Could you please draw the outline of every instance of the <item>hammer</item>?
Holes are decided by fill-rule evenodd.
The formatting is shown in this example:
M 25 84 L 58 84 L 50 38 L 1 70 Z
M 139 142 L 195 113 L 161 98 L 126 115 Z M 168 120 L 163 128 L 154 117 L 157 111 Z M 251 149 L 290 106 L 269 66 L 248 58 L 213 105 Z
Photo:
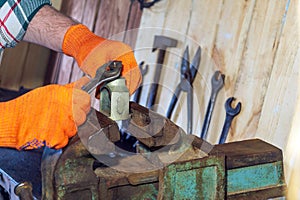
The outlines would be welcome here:
M 176 47 L 177 45 L 177 40 L 176 40 L 172 38 L 160 35 L 156 35 L 154 39 L 153 47 L 152 52 L 156 51 L 158 49 L 157 65 L 156 65 L 153 83 L 151 85 L 148 99 L 147 103 L 147 107 L 150 108 L 153 106 L 156 98 L 159 80 L 160 80 L 160 76 L 165 56 L 166 50 L 169 47 Z

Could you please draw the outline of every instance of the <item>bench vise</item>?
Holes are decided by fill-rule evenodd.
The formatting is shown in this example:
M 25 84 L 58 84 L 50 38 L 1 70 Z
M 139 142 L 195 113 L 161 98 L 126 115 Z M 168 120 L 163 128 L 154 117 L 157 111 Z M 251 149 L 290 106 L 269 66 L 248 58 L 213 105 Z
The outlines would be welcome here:
M 81 199 L 193 199 L 265 199 L 283 196 L 286 189 L 283 170 L 282 153 L 279 149 L 258 139 L 248 140 L 218 145 L 212 145 L 196 136 L 185 134 L 183 130 L 168 119 L 136 103 L 130 102 L 129 107 L 130 118 L 121 125 L 100 112 L 93 110 L 90 119 L 98 127 L 87 126 L 80 129 L 78 135 L 72 139 L 53 165 L 47 165 L 42 170 L 43 175 L 52 170 L 45 178 L 49 180 L 43 183 L 43 199 L 58 199 L 62 200 Z M 127 132 L 136 140 L 135 151 L 125 150 L 118 144 L 122 143 L 122 133 Z M 96 134 L 92 133 L 94 129 L 99 130 Z

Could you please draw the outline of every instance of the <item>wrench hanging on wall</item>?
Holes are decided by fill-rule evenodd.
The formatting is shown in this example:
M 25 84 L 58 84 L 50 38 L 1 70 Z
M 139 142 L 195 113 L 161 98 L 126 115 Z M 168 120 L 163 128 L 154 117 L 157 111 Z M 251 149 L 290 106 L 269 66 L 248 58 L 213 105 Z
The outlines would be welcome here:
M 226 116 L 222 131 L 219 141 L 219 144 L 221 144 L 225 143 L 230 128 L 233 120 L 234 118 L 235 117 L 240 113 L 241 109 L 241 102 L 238 102 L 236 106 L 237 107 L 232 107 L 232 102 L 236 100 L 234 97 L 229 97 L 225 103 Z
M 221 71 L 216 71 L 212 77 L 211 80 L 211 85 L 212 87 L 210 99 L 207 108 L 205 118 L 203 124 L 201 135 L 200 137 L 203 139 L 207 139 L 207 135 L 211 119 L 214 107 L 218 93 L 222 88 L 224 85 L 225 75 L 220 72 Z

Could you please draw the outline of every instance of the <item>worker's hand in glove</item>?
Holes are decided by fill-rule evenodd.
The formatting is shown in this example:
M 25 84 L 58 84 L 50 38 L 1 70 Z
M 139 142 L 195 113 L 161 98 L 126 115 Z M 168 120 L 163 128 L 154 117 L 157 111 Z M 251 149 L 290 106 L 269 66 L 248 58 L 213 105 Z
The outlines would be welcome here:
M 60 85 L 51 85 L 35 89 L 11 101 L 0 103 L 0 109 L 1 113 L 0 122 L 0 146 L 5 147 L 9 147 L 19 149 L 31 149 L 38 148 L 45 145 L 58 149 L 67 145 L 69 138 L 76 134 L 78 126 L 85 122 L 87 114 L 90 108 L 90 96 L 85 92 L 75 88 L 78 84 L 73 83 L 64 86 Z
M 133 51 L 129 46 L 121 42 L 109 40 L 100 37 L 92 33 L 88 28 L 83 25 L 79 24 L 70 27 L 66 33 L 64 37 L 62 48 L 64 53 L 71 56 L 75 58 L 78 64 L 83 71 L 93 77 L 95 75 L 97 68 L 110 61 L 115 60 L 122 61 L 123 66 L 122 75 L 126 80 L 126 84 L 131 94 L 136 90 L 141 82 L 141 74 L 134 56 Z

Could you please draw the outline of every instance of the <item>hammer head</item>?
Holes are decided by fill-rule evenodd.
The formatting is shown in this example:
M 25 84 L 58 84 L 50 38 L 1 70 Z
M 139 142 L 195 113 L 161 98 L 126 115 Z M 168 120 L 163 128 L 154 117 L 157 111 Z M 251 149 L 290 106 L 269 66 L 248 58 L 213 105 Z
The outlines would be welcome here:
M 153 52 L 157 50 L 158 49 L 162 50 L 166 50 L 169 47 L 176 47 L 177 45 L 177 40 L 174 39 L 166 36 L 160 35 L 155 35 L 153 46 L 152 52 L 153 50 Z

